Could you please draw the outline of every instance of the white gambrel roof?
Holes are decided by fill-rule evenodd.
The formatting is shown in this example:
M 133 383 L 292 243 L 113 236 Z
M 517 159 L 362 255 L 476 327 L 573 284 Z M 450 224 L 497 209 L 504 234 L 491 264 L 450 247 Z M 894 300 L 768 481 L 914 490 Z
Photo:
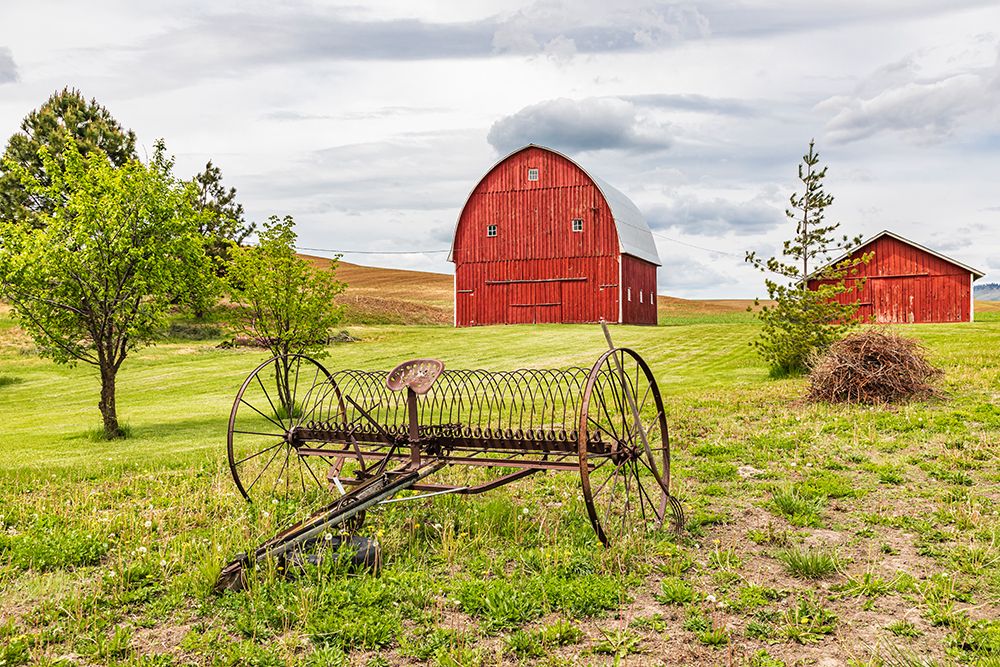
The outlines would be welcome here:
M 538 148 L 558 155 L 576 166 L 594 182 L 609 205 L 616 227 L 621 253 L 633 256 L 660 266 L 661 264 L 652 234 L 644 217 L 634 203 L 623 193 L 600 178 L 596 177 L 574 160 L 563 154 L 550 148 L 536 144 L 529 144 L 510 153 L 499 160 L 485 172 L 488 174 L 499 165 L 512 156 L 529 148 Z M 453 262 L 454 244 L 462 212 L 466 208 L 463 204 L 452 238 L 452 246 L 448 259 Z M 479 185 L 480 180 L 473 189 Z
M 944 255 L 903 237 L 888 230 L 884 230 L 865 240 L 852 250 L 839 256 L 835 259 L 825 263 L 823 266 L 810 273 L 806 280 L 812 279 L 818 274 L 829 266 L 837 264 L 862 248 L 870 244 L 883 236 L 887 236 L 917 248 L 940 259 L 970 272 L 973 276 L 973 280 L 977 280 L 985 275 L 984 272 L 980 271 Z

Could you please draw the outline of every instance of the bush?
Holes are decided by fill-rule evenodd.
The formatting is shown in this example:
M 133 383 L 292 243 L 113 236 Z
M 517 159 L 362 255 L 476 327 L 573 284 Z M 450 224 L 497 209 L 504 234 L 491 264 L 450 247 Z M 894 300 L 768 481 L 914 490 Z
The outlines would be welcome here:
M 809 399 L 813 401 L 879 404 L 933 396 L 936 392 L 931 382 L 943 373 L 926 361 L 924 348 L 918 341 L 885 331 L 869 330 L 849 335 L 830 346 L 829 350 L 814 364 L 810 377 Z

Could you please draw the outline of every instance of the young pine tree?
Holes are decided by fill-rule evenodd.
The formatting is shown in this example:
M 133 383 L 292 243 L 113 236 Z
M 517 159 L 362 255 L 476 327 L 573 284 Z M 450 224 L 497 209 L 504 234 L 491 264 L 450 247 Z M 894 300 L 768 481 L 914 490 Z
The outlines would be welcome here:
M 819 154 L 815 152 L 814 141 L 810 141 L 808 151 L 798 169 L 798 175 L 803 187 L 802 193 L 792 193 L 786 216 L 796 224 L 795 236 L 784 242 L 781 256 L 763 260 L 753 252 L 747 252 L 746 261 L 772 277 L 765 278 L 769 298 L 775 304 L 761 308 L 758 314 L 763 326 L 759 338 L 751 343 L 771 368 L 772 375 L 781 376 L 806 372 L 815 354 L 821 352 L 856 324 L 857 299 L 843 298 L 843 294 L 856 294 L 863 286 L 863 279 L 853 277 L 858 266 L 870 260 L 870 255 L 847 259 L 834 265 L 825 262 L 833 252 L 848 252 L 860 243 L 860 237 L 835 239 L 834 234 L 841 224 L 826 222 L 825 215 L 834 198 L 824 190 L 823 182 L 828 168 L 819 166 Z M 808 289 L 808 280 L 816 280 L 818 288 Z

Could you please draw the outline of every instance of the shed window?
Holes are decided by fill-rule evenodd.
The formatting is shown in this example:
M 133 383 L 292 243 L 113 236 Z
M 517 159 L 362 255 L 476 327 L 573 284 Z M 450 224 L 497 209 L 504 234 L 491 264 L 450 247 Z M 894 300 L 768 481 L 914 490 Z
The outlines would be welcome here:
M 487 237 L 497 237 L 497 225 L 493 224 L 487 226 Z
M 528 181 L 539 181 L 539 169 L 535 168 L 529 168 L 527 175 Z
M 640 289 L 639 293 L 640 299 L 640 304 L 644 303 L 644 298 L 643 294 Z
M 628 289 L 627 287 L 627 299 L 630 303 L 632 300 L 632 294 L 630 286 Z
M 572 232 L 583 232 L 583 219 L 572 219 Z

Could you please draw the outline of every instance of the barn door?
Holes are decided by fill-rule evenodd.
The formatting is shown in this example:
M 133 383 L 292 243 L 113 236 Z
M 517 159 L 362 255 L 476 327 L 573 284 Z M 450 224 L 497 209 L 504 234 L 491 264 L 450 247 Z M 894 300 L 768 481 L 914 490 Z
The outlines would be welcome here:
M 562 299 L 560 282 L 533 283 L 534 323 L 558 323 L 562 321 Z
M 910 281 L 895 279 L 876 279 L 871 281 L 873 285 L 873 299 L 875 306 L 875 318 L 877 323 L 912 323 L 916 321 L 916 307 L 914 290 Z

